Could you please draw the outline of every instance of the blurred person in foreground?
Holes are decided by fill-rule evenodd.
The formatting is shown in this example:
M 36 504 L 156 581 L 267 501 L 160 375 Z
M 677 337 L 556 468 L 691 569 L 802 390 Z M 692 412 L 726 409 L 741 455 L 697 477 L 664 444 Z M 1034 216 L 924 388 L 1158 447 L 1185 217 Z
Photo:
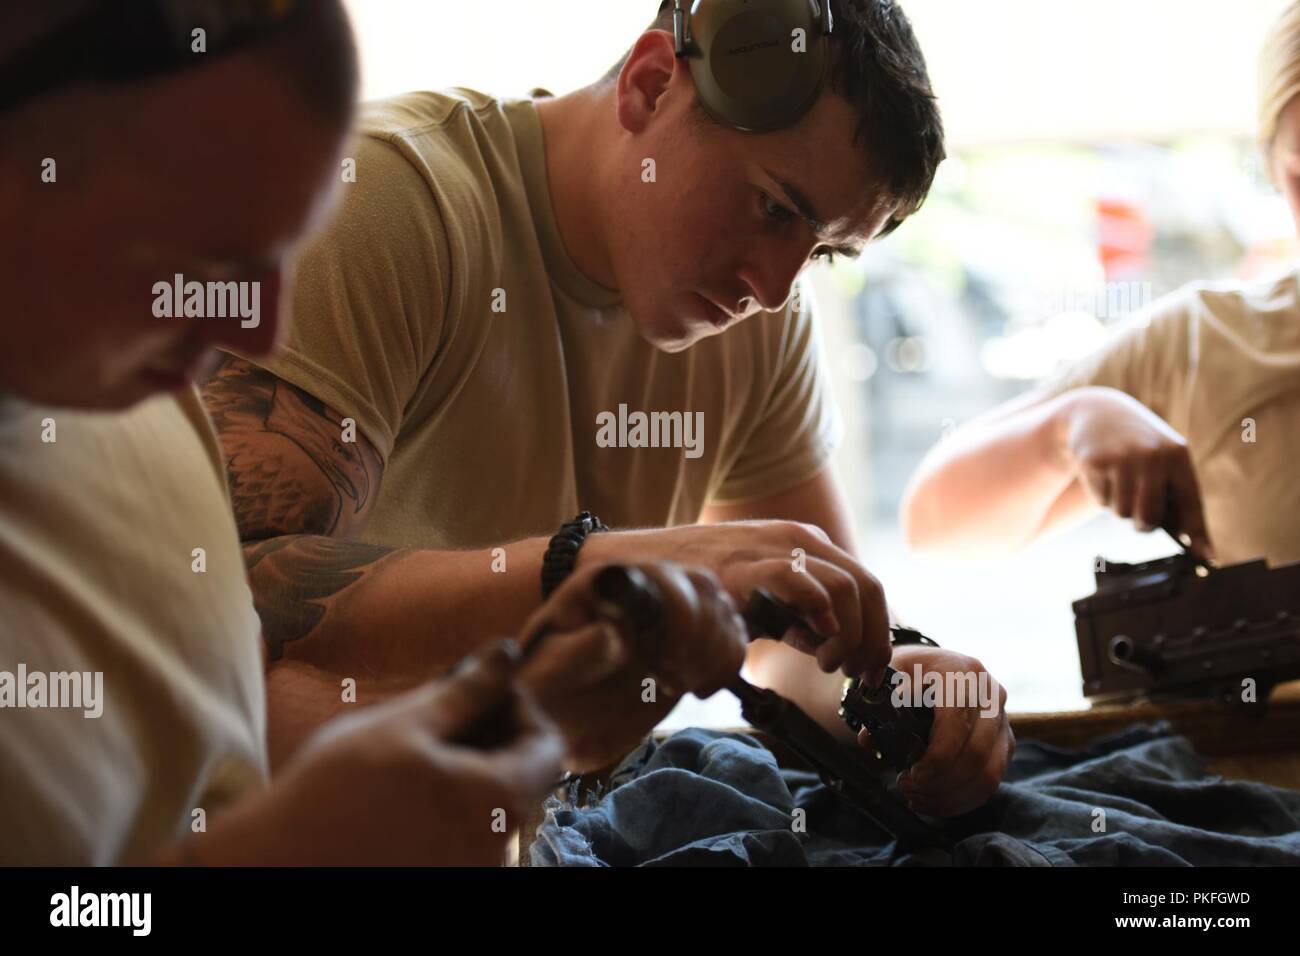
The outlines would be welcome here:
M 510 830 L 556 780 L 565 756 L 563 740 L 536 702 L 537 691 L 570 701 L 560 715 L 601 706 L 591 687 L 647 665 L 592 611 L 587 576 L 576 577 L 537 613 L 532 629 L 549 622 L 557 632 L 525 668 L 512 642 L 487 646 L 445 679 L 398 687 L 355 673 L 354 712 L 324 725 L 270 781 L 266 726 L 310 677 L 289 673 L 268 700 L 264 648 L 227 493 L 224 458 L 193 383 L 216 345 L 265 356 L 275 345 L 298 242 L 329 217 L 355 97 L 356 63 L 349 25 L 336 0 L 268 5 L 264 16 L 232 3 L 217 20 L 187 21 L 197 5 L 163 0 L 151 4 L 56 2 L 7 8 L 0 16 L 0 285 L 6 299 L 0 389 L 0 863 L 487 864 L 501 862 Z M 669 624 L 701 654 L 659 664 L 680 686 L 707 694 L 740 668 L 742 635 L 734 610 L 705 576 L 666 565 L 644 567 L 664 595 Z M 179 27 L 181 46 L 138 44 L 149 28 Z M 197 300 L 164 304 L 172 283 L 203 285 Z M 211 313 L 213 283 L 236 296 L 240 308 Z M 195 53 L 188 43 L 193 22 L 204 23 L 212 52 Z M 645 710 L 618 728 L 643 734 L 655 719 Z

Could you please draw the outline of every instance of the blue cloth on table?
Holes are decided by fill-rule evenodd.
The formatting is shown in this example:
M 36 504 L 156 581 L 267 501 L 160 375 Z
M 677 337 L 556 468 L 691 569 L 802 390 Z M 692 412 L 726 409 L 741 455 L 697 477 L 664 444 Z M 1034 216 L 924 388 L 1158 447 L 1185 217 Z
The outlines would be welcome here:
M 725 866 L 910 865 L 1300 865 L 1300 791 L 1211 776 L 1186 739 L 1159 725 L 1134 727 L 1077 752 L 1021 740 L 1002 786 L 981 809 L 943 823 L 956 842 L 953 850 L 901 851 L 891 838 L 807 772 L 779 769 L 771 752 L 748 735 L 689 728 L 657 744 L 650 739 L 618 766 L 603 797 L 582 808 L 552 797 L 530 852 L 533 865 L 696 865 Z M 805 810 L 802 833 L 794 825 L 796 807 Z

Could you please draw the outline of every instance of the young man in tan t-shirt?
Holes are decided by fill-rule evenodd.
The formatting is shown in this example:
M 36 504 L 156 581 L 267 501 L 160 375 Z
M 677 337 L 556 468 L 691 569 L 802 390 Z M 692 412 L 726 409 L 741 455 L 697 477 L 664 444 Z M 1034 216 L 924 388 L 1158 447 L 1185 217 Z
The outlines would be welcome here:
M 575 566 L 648 556 L 709 567 L 738 602 L 761 585 L 801 608 L 826 640 L 790 632 L 801 651 L 767 640 L 754 644 L 747 659 L 757 678 L 791 697 L 850 740 L 835 712 L 839 683 L 832 671 L 875 676 L 890 659 L 887 609 L 880 585 L 856 559 L 851 517 L 831 461 L 841 427 L 829 396 L 808 301 L 793 294 L 797 277 L 814 258 L 854 253 L 919 208 L 942 156 L 942 130 L 921 55 L 906 19 L 892 3 L 845 0 L 835 5 L 830 82 L 796 124 L 758 135 L 730 128 L 703 114 L 687 60 L 676 57 L 670 3 L 616 71 L 573 95 L 504 101 L 468 90 L 410 94 L 372 106 L 363 117 L 341 215 L 301 260 L 295 304 L 299 325 L 276 360 L 257 364 L 232 356 L 204 391 L 226 449 L 236 513 L 252 566 L 252 584 L 274 654 L 332 671 L 365 666 L 396 674 L 435 673 L 490 634 L 514 630 L 539 602 L 539 573 L 551 534 L 582 509 L 617 529 L 588 536 Z M 977 806 L 997 787 L 1014 746 L 1004 710 L 973 720 L 976 709 L 940 707 L 930 752 L 901 783 L 920 810 L 949 815 Z M 901 670 L 980 672 L 980 663 L 951 651 L 911 647 L 892 652 Z M 611 689 L 608 720 L 617 723 L 641 706 L 633 688 Z

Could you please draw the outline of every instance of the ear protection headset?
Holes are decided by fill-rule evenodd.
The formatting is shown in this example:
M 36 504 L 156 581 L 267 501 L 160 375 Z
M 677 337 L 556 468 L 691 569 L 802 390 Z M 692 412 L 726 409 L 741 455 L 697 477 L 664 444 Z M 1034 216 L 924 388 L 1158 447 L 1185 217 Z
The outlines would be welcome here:
M 834 22 L 829 0 L 673 0 L 673 23 L 677 57 L 688 59 L 700 100 L 709 114 L 721 123 L 743 131 L 766 132 L 793 125 L 809 111 L 825 85 L 829 68 L 829 44 Z M 661 12 L 670 0 L 663 0 Z
M 207 58 L 229 52 L 283 24 L 301 7 L 301 0 L 100 0 L 73 21 L 34 42 L 0 66 L 0 111 L 51 90 L 78 81 L 125 82 L 209 62 Z M 193 30 L 204 29 L 205 53 L 193 52 Z

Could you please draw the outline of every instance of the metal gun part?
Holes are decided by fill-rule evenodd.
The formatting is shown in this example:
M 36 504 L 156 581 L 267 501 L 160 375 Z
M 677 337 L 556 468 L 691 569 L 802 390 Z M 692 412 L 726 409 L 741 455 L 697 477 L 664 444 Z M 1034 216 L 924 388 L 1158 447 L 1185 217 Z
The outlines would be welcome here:
M 920 759 L 928 746 L 934 715 L 931 707 L 897 707 L 892 700 L 892 690 L 896 685 L 897 671 L 887 666 L 880 685 L 871 688 L 857 676 L 848 681 L 840 701 L 839 717 L 856 733 L 865 726 L 882 760 L 896 771 L 904 771 Z M 779 639 L 788 629 L 797 628 L 825 640 L 798 611 L 773 596 L 770 592 L 760 588 L 753 592 L 742 615 L 752 636 Z M 913 629 L 896 627 L 891 629 L 898 643 L 935 645 L 933 641 Z
M 745 721 L 787 747 L 820 775 L 834 793 L 908 847 L 950 847 L 952 842 L 941 829 L 917 815 L 888 790 L 855 747 L 840 742 L 799 707 L 772 690 L 759 688 L 738 676 L 725 688 L 739 700 Z M 603 569 L 592 582 L 599 614 L 627 625 L 645 640 L 663 621 L 663 600 L 653 581 L 636 568 L 615 565 Z M 750 601 L 743 616 L 752 636 L 775 631 L 778 638 L 791 625 L 808 626 L 794 611 L 760 589 Z M 525 654 L 535 648 L 544 632 L 528 644 Z

